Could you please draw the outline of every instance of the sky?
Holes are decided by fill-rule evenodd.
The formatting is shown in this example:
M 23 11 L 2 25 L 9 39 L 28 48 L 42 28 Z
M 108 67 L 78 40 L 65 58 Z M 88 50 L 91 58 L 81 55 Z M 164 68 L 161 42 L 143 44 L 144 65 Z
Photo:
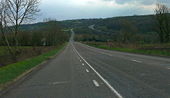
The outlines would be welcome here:
M 105 18 L 110 17 L 125 16 L 140 15 L 153 14 L 154 12 L 155 5 L 158 1 L 159 2 L 166 4 L 169 8 L 170 6 L 170 0 L 41 0 L 40 4 L 40 8 L 41 12 L 40 11 L 38 18 L 39 16 L 40 21 L 46 18 L 50 18 L 58 20 L 62 20 L 79 19 L 98 18 Z

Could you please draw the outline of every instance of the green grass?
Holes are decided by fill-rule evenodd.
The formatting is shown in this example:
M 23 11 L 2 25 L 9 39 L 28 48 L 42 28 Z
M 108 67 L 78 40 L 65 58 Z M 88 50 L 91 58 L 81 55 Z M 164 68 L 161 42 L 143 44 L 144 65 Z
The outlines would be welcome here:
M 154 50 L 140 49 L 126 48 L 113 48 L 106 45 L 100 44 L 88 44 L 88 45 L 98 48 L 110 50 L 120 51 L 123 52 L 136 53 L 149 55 L 162 56 L 170 56 L 170 52 L 165 50 Z
M 26 71 L 32 68 L 46 60 L 50 57 L 53 56 L 59 52 L 59 50 L 60 50 L 66 45 L 63 45 L 61 46 L 56 49 L 49 52 L 43 54 L 36 57 L 31 58 L 23 61 L 8 65 L 4 67 L 1 67 L 0 70 L 0 85 L 2 85 L 13 80 L 19 76 Z

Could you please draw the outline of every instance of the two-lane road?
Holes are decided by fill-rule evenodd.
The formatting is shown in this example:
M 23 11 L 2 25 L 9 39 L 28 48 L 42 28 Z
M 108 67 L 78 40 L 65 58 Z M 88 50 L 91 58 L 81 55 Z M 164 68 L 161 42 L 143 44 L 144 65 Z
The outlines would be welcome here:
M 110 89 L 91 68 L 89 68 L 86 62 L 82 59 L 80 57 L 77 53 L 71 42 L 70 42 L 64 51 L 58 56 L 54 59 L 50 61 L 47 65 L 24 81 L 23 82 L 23 83 L 12 89 L 7 93 L 0 98 L 119 98 Z
M 42 69 L 37 72 L 33 74 L 19 85 L 15 87 L 0 98 L 170 98 L 170 59 L 168 58 L 157 57 L 126 53 L 105 50 L 92 47 L 79 43 L 72 41 L 74 33 L 69 43 L 63 52 L 59 54 L 56 58 L 52 60 L 48 63 Z
M 119 93 L 120 94 L 125 98 L 170 98 L 170 59 L 168 58 L 149 56 L 134 54 L 111 51 L 100 49 L 99 49 L 92 47 L 79 43 L 75 43 L 75 46 L 79 52 L 88 63 L 93 66 L 93 68 L 99 72 Z

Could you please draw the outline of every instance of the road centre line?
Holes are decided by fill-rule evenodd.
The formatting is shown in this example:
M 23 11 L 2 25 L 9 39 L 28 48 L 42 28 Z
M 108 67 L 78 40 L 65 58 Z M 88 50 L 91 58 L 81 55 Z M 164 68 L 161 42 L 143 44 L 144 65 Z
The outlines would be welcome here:
M 110 83 L 99 74 L 88 62 L 81 56 L 74 46 L 72 42 L 73 49 L 75 50 L 75 51 L 84 62 L 96 73 L 99 77 L 108 87 L 111 91 L 115 93 L 118 98 L 123 98 L 121 94 L 118 94 L 120 93 L 113 88 L 115 87 L 112 87 Z
M 87 69 L 86 68 L 86 72 L 89 73 L 89 70 Z
M 100 86 L 98 82 L 95 80 L 93 80 L 94 85 L 97 87 L 99 87 Z

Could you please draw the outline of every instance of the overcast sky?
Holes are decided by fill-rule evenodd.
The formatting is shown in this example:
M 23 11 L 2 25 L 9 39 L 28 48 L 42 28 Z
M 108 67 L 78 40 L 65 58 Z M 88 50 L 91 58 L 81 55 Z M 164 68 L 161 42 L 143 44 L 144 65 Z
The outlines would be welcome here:
M 170 0 L 41 0 L 40 7 L 41 11 L 39 17 L 40 21 L 45 18 L 51 18 L 59 20 L 77 19 L 92 18 L 102 18 L 120 16 L 139 15 L 149 14 L 153 14 L 156 2 L 160 2 L 164 3 L 168 6 L 170 6 Z

